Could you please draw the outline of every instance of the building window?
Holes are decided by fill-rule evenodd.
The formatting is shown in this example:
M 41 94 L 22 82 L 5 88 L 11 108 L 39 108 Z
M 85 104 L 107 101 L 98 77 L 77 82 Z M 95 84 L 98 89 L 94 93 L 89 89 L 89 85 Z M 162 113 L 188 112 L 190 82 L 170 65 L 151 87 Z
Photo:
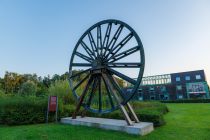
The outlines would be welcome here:
M 169 98 L 169 96 L 165 94 L 161 94 L 160 96 L 160 100 L 168 100 Z
M 165 92 L 166 91 L 166 87 L 164 86 L 161 87 L 161 92 Z
M 137 98 L 139 99 L 138 100 L 142 101 L 143 99 L 143 97 L 141 96 Z
M 150 91 L 154 91 L 154 87 L 150 87 L 149 89 Z
M 201 79 L 201 75 L 196 75 L 196 80 L 197 80 Z
M 150 96 L 150 100 L 155 100 L 155 96 Z
M 180 81 L 180 77 L 176 77 L 176 82 L 179 82 Z
M 139 88 L 138 91 L 138 100 L 143 100 L 143 94 L 142 89 Z
M 138 92 L 142 92 L 142 89 L 140 88 L 139 87 Z
M 183 95 L 178 95 L 178 99 L 183 99 Z
M 185 76 L 185 80 L 188 81 L 190 80 L 190 76 Z
M 177 90 L 182 90 L 182 86 L 181 85 L 177 85 L 179 86 L 176 86 Z

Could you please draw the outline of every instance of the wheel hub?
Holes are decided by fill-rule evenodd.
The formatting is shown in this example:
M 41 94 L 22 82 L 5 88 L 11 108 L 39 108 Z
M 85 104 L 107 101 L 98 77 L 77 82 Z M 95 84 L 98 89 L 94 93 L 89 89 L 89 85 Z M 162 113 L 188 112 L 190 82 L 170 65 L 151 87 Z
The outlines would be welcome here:
M 98 58 L 92 62 L 92 67 L 93 69 L 97 69 L 103 67 L 104 66 L 103 61 L 99 58 Z

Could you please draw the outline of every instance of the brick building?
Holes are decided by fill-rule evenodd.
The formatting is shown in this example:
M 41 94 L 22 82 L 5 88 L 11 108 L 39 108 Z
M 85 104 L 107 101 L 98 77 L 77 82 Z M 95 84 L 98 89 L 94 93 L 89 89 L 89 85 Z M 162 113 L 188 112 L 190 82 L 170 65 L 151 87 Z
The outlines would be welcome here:
M 138 92 L 135 96 L 134 99 L 141 100 L 171 100 L 184 99 L 201 98 L 205 99 L 210 97 L 209 94 L 209 87 L 206 81 L 207 81 L 205 75 L 204 70 L 198 70 L 196 71 L 190 71 L 186 72 L 174 73 L 162 75 L 143 77 L 141 84 L 138 90 Z M 128 86 L 126 89 L 128 93 L 129 91 L 129 83 Z

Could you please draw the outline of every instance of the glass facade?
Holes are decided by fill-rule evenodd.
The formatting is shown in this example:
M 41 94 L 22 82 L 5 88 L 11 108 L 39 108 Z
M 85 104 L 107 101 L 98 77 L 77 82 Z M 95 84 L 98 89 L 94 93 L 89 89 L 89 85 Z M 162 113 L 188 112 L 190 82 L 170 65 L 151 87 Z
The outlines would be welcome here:
M 206 82 L 195 82 L 193 83 L 188 83 L 186 84 L 187 94 L 188 98 L 197 98 L 195 97 L 202 98 L 208 98 L 209 96 L 209 90 L 208 86 Z
M 145 77 L 142 78 L 141 86 L 140 84 L 138 92 L 134 98 L 137 100 L 175 100 L 180 99 L 201 98 L 210 98 L 209 91 L 209 87 L 206 81 L 204 72 L 203 70 L 199 70 L 197 71 L 193 71 L 178 73 L 169 74 L 153 76 Z M 127 88 L 126 88 L 128 92 L 132 92 Z
M 167 75 L 159 75 L 155 76 L 143 77 L 142 80 L 141 84 L 142 86 L 147 85 L 157 85 L 166 84 L 170 84 L 171 82 L 171 77 L 168 73 Z

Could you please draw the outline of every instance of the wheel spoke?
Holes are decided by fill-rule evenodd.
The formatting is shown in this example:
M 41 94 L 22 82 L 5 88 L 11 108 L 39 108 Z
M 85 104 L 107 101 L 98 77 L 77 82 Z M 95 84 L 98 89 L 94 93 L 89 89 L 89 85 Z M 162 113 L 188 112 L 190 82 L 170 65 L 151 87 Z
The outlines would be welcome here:
M 103 41 L 103 47 L 105 50 L 103 56 L 105 54 L 108 48 L 109 38 L 111 33 L 112 23 L 109 23 L 107 27 L 106 33 Z
M 120 25 L 114 35 L 109 44 L 110 49 L 112 50 L 118 38 L 119 37 L 122 30 L 124 26 L 122 25 Z M 111 47 L 110 48 L 110 46 L 111 46 Z
M 84 55 L 84 54 L 77 52 L 74 54 L 81 58 L 91 63 L 93 60 L 93 59 L 89 57 Z M 91 62 L 91 60 L 92 60 L 92 61 Z
M 95 57 L 94 52 L 91 51 L 89 47 L 84 43 L 86 42 L 81 41 L 81 44 L 82 46 L 92 59 L 95 59 L 92 57 Z
M 96 85 L 97 81 L 97 79 L 95 77 L 94 80 L 91 91 L 89 98 L 88 97 L 87 107 L 90 107 L 92 100 L 94 96 L 95 91 L 97 87 L 97 83 Z
M 88 80 L 87 84 L 86 85 L 80 98 L 84 96 L 86 95 L 84 94 L 86 94 L 89 87 L 93 80 L 93 79 L 92 75 Z
M 102 51 L 102 37 L 101 30 L 101 26 L 99 26 L 101 25 L 97 26 L 97 44 L 98 52 L 100 55 L 101 57 Z
M 117 68 L 140 68 L 142 65 L 142 63 L 128 63 L 124 62 L 126 63 L 123 62 L 121 63 L 108 63 L 106 64 L 110 67 Z
M 107 47 L 108 51 L 109 49 L 109 54 L 110 52 L 113 48 L 113 47 L 115 44 L 124 26 L 122 25 L 120 25 L 112 38 L 108 46 Z M 104 53 L 104 57 L 106 57 L 106 53 Z
M 89 72 L 90 72 L 91 68 L 90 68 L 88 69 L 87 69 L 83 71 L 77 73 L 73 75 L 72 75 L 69 77 L 70 79 L 75 77 L 78 76 L 79 76 L 84 73 Z
M 98 49 L 92 35 L 90 31 L 88 34 L 88 37 L 93 51 L 95 53 L 96 51 L 98 56 Z
M 73 90 L 76 90 L 87 78 L 91 75 L 89 74 L 85 76 L 81 81 L 77 83 L 75 87 L 74 86 Z
M 102 98 L 101 85 L 101 77 L 99 75 L 98 79 L 98 83 L 99 97 L 99 112 L 101 112 L 102 108 Z
M 115 70 L 110 68 L 108 68 L 109 71 L 113 74 L 114 74 L 119 77 L 126 81 L 127 81 L 132 84 L 135 85 L 136 83 L 137 82 L 133 79 Z
M 114 108 L 114 105 L 112 97 L 108 86 L 105 81 L 104 77 L 102 76 L 103 81 L 108 95 L 109 99 L 112 109 Z
M 92 82 L 93 79 L 92 76 L 88 79 L 88 81 L 83 91 L 81 97 L 80 95 L 79 100 L 74 113 L 72 118 L 76 118 L 76 115 L 78 111 L 79 111 L 81 106 L 83 103 L 83 101 L 87 93 L 87 91 L 89 87 Z
M 72 63 L 72 66 L 79 67 L 91 67 L 93 65 L 89 63 Z
M 121 96 L 122 99 L 123 97 L 123 102 L 125 98 L 126 98 L 124 93 L 120 87 L 115 79 L 110 75 L 108 76 L 112 84 Z
M 137 47 L 134 47 L 125 51 L 122 52 L 109 58 L 108 60 L 107 58 L 107 61 L 112 62 L 114 62 L 128 56 L 129 55 L 134 53 L 138 51 L 139 49 L 140 51 L 140 47 L 139 46 L 135 46 Z
M 112 51 L 111 51 L 106 55 L 105 59 L 107 59 L 108 58 L 110 54 L 114 55 L 118 53 L 120 49 L 122 49 L 129 40 L 133 37 L 133 33 L 128 34 L 120 43 L 117 44 L 119 45 L 115 45 L 117 46 L 113 48 Z

